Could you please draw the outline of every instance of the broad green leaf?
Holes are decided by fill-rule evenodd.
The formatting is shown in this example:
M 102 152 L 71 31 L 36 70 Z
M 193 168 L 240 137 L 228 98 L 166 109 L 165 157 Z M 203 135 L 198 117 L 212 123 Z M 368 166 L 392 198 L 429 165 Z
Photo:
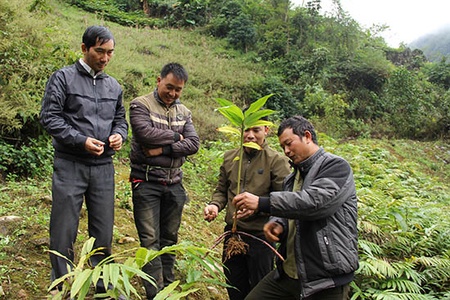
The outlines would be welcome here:
M 162 290 L 155 296 L 154 300 L 167 300 L 170 294 L 171 293 L 172 293 L 179 284 L 180 282 L 178 279 L 170 284 Z
M 216 100 L 219 104 L 220 105 L 223 107 L 228 106 L 233 106 L 234 104 L 234 103 L 230 101 L 223 98 L 216 98 Z
M 169 296 L 166 300 L 174 300 L 183 299 L 188 295 L 197 291 L 198 290 L 200 289 L 196 288 L 193 288 L 186 291 L 180 292 L 178 292 L 174 294 Z
M 92 269 L 84 269 L 75 279 L 75 280 L 72 285 L 70 293 L 73 296 L 78 294 L 84 285 L 85 285 L 87 281 L 89 286 L 91 282 Z
M 51 284 L 48 289 L 48 291 L 50 291 L 59 285 L 67 281 L 67 280 L 72 278 L 73 274 L 74 273 L 70 272 L 54 280 Z
M 245 116 L 247 117 L 248 115 L 252 114 L 257 111 L 262 107 L 264 106 L 268 99 L 268 98 L 272 96 L 274 94 L 269 94 L 259 99 L 252 103 L 249 107 L 245 112 Z
M 95 287 L 101 275 L 102 269 L 103 268 L 96 267 L 98 268 L 94 268 L 92 274 L 92 282 Z
M 235 105 L 234 106 L 226 107 L 222 107 L 217 109 L 220 113 L 226 117 L 233 125 L 240 128 L 243 124 L 244 116 L 241 109 Z
M 140 247 L 136 252 L 135 256 L 136 260 L 136 262 L 139 268 L 141 268 L 147 263 L 146 259 L 148 251 L 146 248 Z
M 258 150 L 261 150 L 262 149 L 257 143 L 253 142 L 246 142 L 248 143 L 244 143 L 243 146 L 246 147 Z
M 237 128 L 229 126 L 225 126 L 217 128 L 217 131 L 225 133 L 230 133 L 234 135 L 240 136 L 241 132 Z
M 122 277 L 122 281 L 126 294 L 129 295 L 132 287 L 130 282 L 126 271 L 122 269 L 121 271 Z
M 274 113 L 275 111 L 267 109 L 263 110 L 260 110 L 250 115 L 246 116 L 246 117 L 244 120 L 245 128 L 255 127 L 257 125 L 253 125 L 257 122 L 260 121 L 264 121 L 266 120 L 261 120 L 261 118 L 268 116 Z
M 127 266 L 122 266 L 122 269 L 125 270 L 129 271 L 134 273 L 140 277 L 144 280 L 145 280 L 151 283 L 151 284 L 156 286 L 156 284 L 154 278 L 149 275 L 143 271 L 139 269 L 132 268 Z
M 83 245 L 81 253 L 81 256 L 85 256 L 86 255 L 92 251 L 94 245 L 95 239 L 96 238 L 92 237 L 88 239 Z
M 110 280 L 112 285 L 115 286 L 117 285 L 119 280 L 120 270 L 119 266 L 116 264 L 109 264 L 110 266 Z
M 78 295 L 77 299 L 82 300 L 84 300 L 85 299 L 87 294 L 88 294 L 90 289 L 91 283 L 88 279 L 83 285 L 80 290 Z
M 252 126 L 247 126 L 246 125 L 245 130 L 255 127 L 263 126 L 272 127 L 274 124 L 272 122 L 263 120 L 259 120 L 257 121 L 250 125 Z
M 110 275 L 111 271 L 110 269 L 111 265 L 109 264 L 105 264 L 102 269 L 103 270 L 102 274 L 103 276 L 103 280 L 105 285 L 108 286 L 110 282 Z

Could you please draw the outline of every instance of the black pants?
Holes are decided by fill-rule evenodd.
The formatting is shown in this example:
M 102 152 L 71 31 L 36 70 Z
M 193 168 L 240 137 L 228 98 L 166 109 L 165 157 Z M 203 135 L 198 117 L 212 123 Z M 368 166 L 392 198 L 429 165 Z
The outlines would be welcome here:
M 274 268 L 274 252 L 268 247 L 260 241 L 244 235 L 240 235 L 243 241 L 249 245 L 249 248 L 246 254 L 233 256 L 229 259 L 225 261 L 225 252 L 223 258 L 225 267 L 224 272 L 226 276 L 228 284 L 235 288 L 227 288 L 228 293 L 230 300 L 242 300 L 246 297 L 250 290 L 256 286 L 260 280 Z M 263 233 L 260 233 L 256 236 L 261 239 L 265 240 Z M 224 243 L 224 253 L 225 251 L 226 243 L 230 236 L 228 236 Z M 226 226 L 225 231 L 230 230 Z
M 79 163 L 59 158 L 54 158 L 54 170 L 52 180 L 52 206 L 50 220 L 50 249 L 58 252 L 73 261 L 74 257 L 74 252 L 73 248 L 77 235 L 81 208 L 84 200 L 87 208 L 88 218 L 88 235 L 95 238 L 94 248 L 105 247 L 101 254 L 91 257 L 91 263 L 95 265 L 103 259 L 111 254 L 112 239 L 114 218 L 114 167 L 112 162 L 104 165 L 89 166 Z M 58 278 L 67 273 L 67 261 L 51 253 L 50 257 L 52 266 L 52 280 Z
M 167 246 L 175 245 L 178 241 L 178 233 L 181 222 L 182 214 L 184 206 L 188 199 L 184 188 L 181 183 L 166 186 L 155 182 L 141 182 L 132 184 L 132 190 L 133 208 L 135 223 L 140 240 L 141 246 L 148 249 L 159 250 Z M 175 255 L 169 254 L 164 254 L 156 258 L 144 266 L 143 271 L 155 279 L 156 286 L 146 281 L 143 283 L 146 290 L 147 299 L 153 299 L 158 292 L 175 280 L 174 269 L 175 259 Z
M 276 269 L 263 278 L 263 279 L 250 293 L 244 300 L 300 300 L 301 290 L 301 286 L 299 280 L 290 278 L 284 274 L 279 278 L 275 279 Z M 304 299 L 302 300 L 347 300 L 349 293 L 349 284 L 324 290 Z

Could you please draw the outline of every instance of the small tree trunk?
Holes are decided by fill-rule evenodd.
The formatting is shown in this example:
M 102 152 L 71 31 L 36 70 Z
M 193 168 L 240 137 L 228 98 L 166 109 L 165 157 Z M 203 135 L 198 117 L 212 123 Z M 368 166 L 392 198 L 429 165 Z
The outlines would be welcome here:
M 149 16 L 150 16 L 150 8 L 147 0 L 143 0 L 142 3 L 143 10 L 146 15 Z

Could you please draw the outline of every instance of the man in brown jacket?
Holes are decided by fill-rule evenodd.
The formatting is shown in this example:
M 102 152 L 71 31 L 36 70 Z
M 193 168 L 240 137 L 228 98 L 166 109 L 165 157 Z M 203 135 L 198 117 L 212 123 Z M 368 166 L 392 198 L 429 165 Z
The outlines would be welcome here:
M 261 151 L 245 147 L 242 173 L 240 186 L 241 192 L 246 191 L 262 196 L 267 196 L 273 191 L 281 191 L 284 178 L 290 173 L 288 160 L 280 153 L 269 147 L 265 140 L 270 128 L 262 126 L 247 129 L 244 134 L 244 142 L 254 142 L 261 146 Z M 271 249 L 261 242 L 241 234 L 242 239 L 250 246 L 246 254 L 235 255 L 226 260 L 225 252 L 223 256 L 227 281 L 234 288 L 228 288 L 228 293 L 231 300 L 243 299 L 258 282 L 269 272 L 273 269 L 274 261 L 274 254 Z M 220 168 L 220 173 L 217 186 L 212 196 L 212 201 L 204 208 L 204 218 L 208 221 L 214 220 L 217 216 L 219 211 L 226 208 L 225 223 L 226 221 L 225 231 L 231 230 L 235 207 L 231 203 L 234 196 L 238 194 L 237 190 L 238 167 L 239 161 L 234 158 L 238 156 L 239 148 L 225 152 L 223 163 Z M 237 230 L 249 233 L 265 241 L 263 226 L 268 220 L 268 214 L 255 214 L 248 218 L 237 220 Z M 227 238 L 224 243 L 227 244 Z
M 187 195 L 182 184 L 183 173 L 181 169 L 188 155 L 194 154 L 199 150 L 200 141 L 192 122 L 191 113 L 179 100 L 188 77 L 186 70 L 179 63 L 169 63 L 163 67 L 157 79 L 157 88 L 150 94 L 136 98 L 130 103 L 130 120 L 133 136 L 130 156 L 131 162 L 131 170 L 130 179 L 132 186 L 132 194 L 134 218 L 140 241 L 141 246 L 149 249 L 158 250 L 177 243 L 183 208 L 187 200 Z M 145 280 L 144 284 L 146 291 L 147 299 L 152 299 L 160 290 L 174 281 L 174 269 L 175 255 L 165 254 L 156 258 L 146 265 L 143 270 L 155 279 L 157 288 Z

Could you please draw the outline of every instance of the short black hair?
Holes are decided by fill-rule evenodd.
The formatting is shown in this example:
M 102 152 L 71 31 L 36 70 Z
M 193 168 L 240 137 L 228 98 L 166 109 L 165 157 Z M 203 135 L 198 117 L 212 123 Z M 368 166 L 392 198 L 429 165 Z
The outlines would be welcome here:
M 305 136 L 305 134 L 304 134 L 306 130 L 310 132 L 311 134 L 313 143 L 318 144 L 317 135 L 313 126 L 312 123 L 302 116 L 297 115 L 299 116 L 294 116 L 283 120 L 279 126 L 278 131 L 277 133 L 278 137 L 284 132 L 284 130 L 288 128 L 292 128 L 293 133 L 301 137 Z
M 161 71 L 160 76 L 161 78 L 165 78 L 168 74 L 172 73 L 178 80 L 183 80 L 185 84 L 188 80 L 188 74 L 184 67 L 180 64 L 175 62 L 172 62 L 165 65 L 164 66 Z
M 113 35 L 109 29 L 103 26 L 98 26 L 94 25 L 87 28 L 84 33 L 82 39 L 82 41 L 85 45 L 88 50 L 92 47 L 96 45 L 97 41 L 100 41 L 101 46 L 102 44 L 109 42 L 107 41 L 113 40 L 115 46 L 115 40 Z

